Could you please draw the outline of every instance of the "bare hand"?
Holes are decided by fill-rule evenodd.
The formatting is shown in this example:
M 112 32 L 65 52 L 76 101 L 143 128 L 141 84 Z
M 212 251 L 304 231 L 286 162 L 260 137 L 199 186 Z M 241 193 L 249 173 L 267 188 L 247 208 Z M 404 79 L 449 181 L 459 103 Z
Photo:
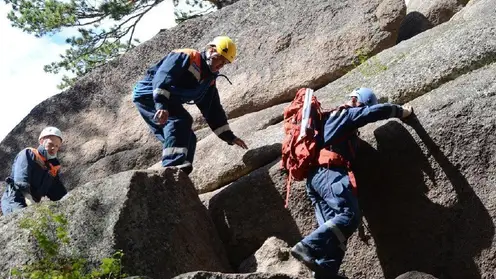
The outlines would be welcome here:
M 237 137 L 234 141 L 233 139 L 233 144 L 235 144 L 239 146 L 244 149 L 248 149 L 247 145 L 245 143 L 242 139 L 238 138 Z
M 164 125 L 167 121 L 168 120 L 169 112 L 166 110 L 159 110 L 155 113 L 154 118 L 160 125 Z
M 410 116 L 413 112 L 413 107 L 411 105 L 407 104 L 406 104 L 402 106 L 403 112 L 402 118 L 406 118 Z

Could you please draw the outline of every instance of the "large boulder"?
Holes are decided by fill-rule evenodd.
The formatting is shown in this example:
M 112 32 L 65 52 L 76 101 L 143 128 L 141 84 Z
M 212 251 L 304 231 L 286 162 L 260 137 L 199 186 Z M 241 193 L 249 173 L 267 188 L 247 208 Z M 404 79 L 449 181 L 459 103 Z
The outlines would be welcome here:
M 125 272 L 129 274 L 146 275 L 155 278 L 169 278 L 182 273 L 198 270 L 222 271 L 227 272 L 231 271 L 225 252 L 210 218 L 205 208 L 201 203 L 191 182 L 182 171 L 170 169 L 159 171 L 130 171 L 114 175 L 107 178 L 93 181 L 72 191 L 62 200 L 52 205 L 52 212 L 65 214 L 68 220 L 68 231 L 72 241 L 70 247 L 93 265 L 97 265 L 100 259 L 112 255 L 115 250 L 122 249 L 124 253 L 123 261 Z M 39 204 L 8 216 L 0 217 L 0 243 L 3 248 L 0 263 L 0 271 L 4 279 L 10 267 L 18 266 L 33 258 L 37 248 L 30 245 L 27 231 L 19 228 L 19 221 L 26 217 L 31 216 L 36 219 L 40 218 Z
M 457 78 L 412 101 L 418 119 L 409 121 L 411 126 L 406 126 L 397 121 L 379 122 L 362 129 L 362 137 L 367 141 L 362 143 L 360 160 L 356 164 L 357 179 L 360 186 L 360 203 L 374 242 L 379 260 L 386 278 L 393 278 L 409 270 L 422 271 L 440 278 L 487 278 L 496 273 L 496 242 L 494 224 L 496 219 L 494 178 L 496 157 L 496 121 L 492 112 L 496 107 L 496 87 L 493 82 L 496 77 L 496 62 Z M 346 267 L 351 270 L 364 270 L 359 258 L 349 257 Z
M 234 64 L 226 66 L 223 72 L 229 76 L 234 85 L 230 85 L 223 79 L 218 79 L 218 86 L 226 112 L 230 117 L 236 117 L 287 101 L 293 96 L 297 88 L 304 85 L 321 87 L 342 75 L 354 65 L 359 54 L 374 54 L 394 44 L 399 24 L 406 10 L 403 0 L 320 1 L 314 0 L 297 1 L 279 0 L 246 0 L 237 2 L 207 16 L 190 20 L 163 32 L 119 58 L 83 77 L 70 89 L 39 104 L 13 130 L 0 144 L 0 178 L 8 175 L 13 158 L 18 151 L 37 142 L 37 136 L 44 126 L 53 125 L 60 128 L 64 135 L 64 150 L 60 153 L 65 184 L 71 189 L 82 183 L 124 170 L 149 167 L 160 159 L 161 150 L 160 145 L 150 132 L 131 101 L 132 86 L 144 75 L 145 70 L 172 49 L 185 47 L 202 48 L 215 36 L 228 33 L 238 44 L 239 57 Z M 197 121 L 196 127 L 202 127 L 200 112 L 194 107 L 188 106 Z M 85 171 L 95 164 L 111 166 L 102 171 Z
M 465 7 L 453 16 L 452 20 L 456 21 L 460 20 L 464 21 L 476 19 L 485 19 L 489 18 L 494 17 L 495 12 L 496 8 L 496 2 L 491 0 L 470 0 Z
M 245 273 L 253 272 L 276 273 L 282 273 L 292 275 L 301 278 L 312 278 L 312 271 L 302 263 L 290 255 L 290 248 L 286 242 L 275 237 L 269 237 L 264 243 L 254 254 L 242 262 L 238 269 L 238 272 Z
M 232 129 L 238 131 L 237 136 L 241 138 L 245 141 L 249 148 L 248 150 L 244 150 L 235 145 L 231 146 L 222 141 L 214 134 L 209 135 L 198 143 L 195 156 L 194 169 L 191 174 L 191 178 L 200 193 L 212 191 L 233 181 L 249 173 L 254 170 L 267 164 L 281 155 L 281 143 L 284 137 L 282 127 L 278 123 L 282 120 L 284 107 L 288 104 L 282 104 L 260 111 L 242 116 L 232 123 Z
M 219 86 L 227 114 L 234 117 L 265 108 L 289 100 L 300 86 L 320 87 L 342 75 L 347 70 L 353 67 L 358 54 L 373 54 L 394 45 L 399 25 L 405 14 L 406 7 L 403 0 L 343 1 L 321 1 L 309 0 L 303 1 L 272 0 L 268 1 L 240 1 L 226 9 L 240 7 L 224 24 L 232 27 L 222 28 L 224 33 L 235 33 L 235 37 L 240 48 L 240 56 L 238 61 L 228 68 L 230 80 L 237 86 L 229 86 L 225 80 L 219 79 Z M 261 41 L 255 38 L 266 38 Z
M 216 191 L 200 195 L 201 199 L 207 208 L 225 246 L 232 266 L 239 266 L 241 262 L 257 251 L 269 237 L 274 236 L 292 245 L 296 244 L 302 237 L 314 228 L 313 210 L 306 196 L 304 182 L 293 182 L 291 188 L 288 209 L 285 208 L 287 177 L 280 169 L 280 160 L 278 159 L 271 163 L 251 173 Z
M 465 21 L 451 21 L 431 29 L 418 35 L 413 39 L 405 41 L 371 58 L 348 74 L 316 92 L 316 94 L 325 106 L 335 106 L 343 103 L 345 95 L 357 87 L 371 87 L 376 93 L 381 101 L 396 103 L 405 103 L 430 91 L 449 81 L 490 63 L 496 60 L 496 17 L 477 19 Z
M 411 0 L 408 2 L 407 9 L 408 13 L 415 11 L 420 13 L 426 16 L 431 24 L 435 26 L 450 20 L 452 16 L 462 9 L 466 5 L 469 0 Z

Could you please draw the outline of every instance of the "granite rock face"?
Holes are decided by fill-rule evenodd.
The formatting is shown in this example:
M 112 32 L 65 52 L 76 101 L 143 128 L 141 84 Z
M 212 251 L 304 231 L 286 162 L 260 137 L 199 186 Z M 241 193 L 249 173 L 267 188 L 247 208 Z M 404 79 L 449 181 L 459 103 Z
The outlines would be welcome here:
M 116 250 L 121 249 L 124 253 L 123 265 L 126 273 L 148 276 L 155 278 L 170 278 L 176 275 L 200 269 L 205 270 L 228 272 L 232 270 L 229 264 L 222 244 L 205 208 L 201 203 L 191 182 L 185 174 L 180 171 L 168 169 L 160 171 L 128 171 L 90 182 L 72 191 L 63 199 L 56 203 L 51 203 L 51 211 L 55 213 L 63 213 L 68 221 L 68 230 L 71 241 L 70 248 L 88 261 L 94 266 L 99 265 L 101 259 L 112 255 Z M 38 246 L 33 246 L 27 231 L 19 228 L 20 220 L 28 217 L 39 218 L 42 214 L 39 209 L 43 203 L 0 218 L 0 241 L 3 255 L 0 260 L 1 277 L 5 279 L 9 269 L 34 260 Z
M 136 274 L 155 278 L 303 278 L 307 273 L 288 254 L 288 249 L 316 227 L 314 211 L 306 195 L 305 181 L 292 182 L 288 207 L 284 208 L 287 192 L 287 176 L 280 168 L 283 111 L 298 88 L 310 86 L 326 109 L 342 104 L 350 91 L 357 87 L 371 87 L 382 102 L 413 105 L 416 116 L 404 122 L 394 119 L 379 121 L 360 128 L 361 143 L 354 166 L 359 186 L 359 200 L 363 215 L 363 226 L 351 237 L 341 270 L 347 277 L 359 279 L 406 278 L 475 278 L 492 279 L 496 273 L 496 205 L 496 115 L 496 0 L 471 0 L 445 23 L 414 31 L 402 40 L 400 23 L 406 11 L 403 1 L 271 1 L 240 0 L 208 16 L 188 21 L 169 31 L 164 31 L 119 59 L 81 79 L 73 88 L 42 103 L 25 118 L 0 145 L 1 175 L 8 175 L 13 158 L 18 151 L 34 142 L 43 125 L 58 125 L 66 135 L 62 155 L 63 178 L 71 191 L 67 198 L 55 204 L 55 209 L 71 215 L 71 233 L 77 240 L 74 245 L 92 262 L 122 247 L 128 256 L 126 267 Z M 151 135 L 133 106 L 130 94 L 133 85 L 148 66 L 173 48 L 186 46 L 201 47 L 219 33 L 231 35 L 239 45 L 239 59 L 223 71 L 233 80 L 233 87 L 220 78 L 218 84 L 232 130 L 249 144 L 249 151 L 227 145 L 210 132 L 194 107 L 187 107 L 195 119 L 195 128 L 199 138 L 193 172 L 189 178 L 177 169 L 143 170 L 160 161 L 161 146 Z M 23 255 L 14 253 L 29 240 L 26 232 L 18 233 L 18 221 L 23 215 L 36 214 L 35 206 L 14 215 L 0 218 L 0 242 L 5 261 L 0 263 L 1 270 L 21 263 Z
M 165 30 L 121 57 L 83 77 L 71 88 L 39 104 L 12 131 L 0 144 L 0 156 L 5 159 L 0 162 L 0 177 L 8 176 L 14 155 L 27 146 L 36 145 L 39 133 L 47 125 L 57 126 L 64 133 L 64 147 L 60 153 L 64 180 L 70 190 L 88 181 L 126 170 L 147 168 L 160 160 L 161 146 L 151 133 L 132 102 L 131 96 L 134 84 L 143 76 L 147 68 L 174 49 L 187 47 L 201 49 L 215 36 L 226 33 L 237 42 L 239 55 L 235 63 L 225 67 L 222 71 L 233 83 L 232 87 L 223 77 L 217 80 L 222 103 L 227 114 L 230 118 L 261 110 L 290 100 L 298 87 L 307 85 L 321 87 L 341 76 L 355 64 L 358 53 L 376 53 L 394 44 L 400 22 L 407 8 L 402 0 L 319 1 L 315 0 L 296 1 L 282 0 L 242 0 L 206 16 L 189 20 L 169 30 Z M 195 129 L 206 126 L 197 106 L 186 106 L 195 119 Z

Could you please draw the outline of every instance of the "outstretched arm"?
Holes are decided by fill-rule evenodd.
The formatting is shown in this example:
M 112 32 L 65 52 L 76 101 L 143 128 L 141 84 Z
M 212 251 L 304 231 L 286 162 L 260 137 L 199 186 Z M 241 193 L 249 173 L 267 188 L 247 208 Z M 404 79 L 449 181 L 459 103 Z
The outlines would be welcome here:
M 391 118 L 406 118 L 411 114 L 412 110 L 411 106 L 407 105 L 403 106 L 385 103 L 387 104 L 379 104 L 371 106 L 352 107 L 345 109 L 335 111 L 331 113 L 326 121 L 325 126 L 324 140 L 326 145 L 332 144 L 332 142 L 370 123 Z
M 247 147 L 243 140 L 237 138 L 231 130 L 229 126 L 225 112 L 221 104 L 220 99 L 217 88 L 214 83 L 209 89 L 209 90 L 205 96 L 197 105 L 212 131 L 221 139 L 226 142 L 230 145 L 235 144 L 247 150 Z

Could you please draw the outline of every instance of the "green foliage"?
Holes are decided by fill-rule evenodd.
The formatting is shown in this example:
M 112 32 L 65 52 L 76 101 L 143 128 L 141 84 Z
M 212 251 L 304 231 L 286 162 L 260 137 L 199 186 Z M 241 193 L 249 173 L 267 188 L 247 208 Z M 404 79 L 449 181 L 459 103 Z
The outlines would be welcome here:
M 11 279 L 116 279 L 120 279 L 128 276 L 122 273 L 122 269 L 121 262 L 124 255 L 122 251 L 117 251 L 112 257 L 103 259 L 99 268 L 90 270 L 85 259 L 72 255 L 67 255 L 61 252 L 63 247 L 68 247 L 70 240 L 67 228 L 67 220 L 63 214 L 56 214 L 48 207 L 39 207 L 40 218 L 27 217 L 20 221 L 20 227 L 29 231 L 30 235 L 33 239 L 37 249 L 34 262 L 12 270 L 11 275 Z
M 355 67 L 364 77 L 371 77 L 376 75 L 388 69 L 387 65 L 381 63 L 379 59 L 375 56 L 371 57 L 370 56 L 371 51 L 365 48 L 361 48 L 363 49 L 359 49 L 355 52 L 356 58 L 352 63 L 353 67 L 352 71 Z M 344 89 L 348 92 L 350 92 L 356 88 L 363 86 L 363 84 L 356 84 L 352 85 L 347 85 Z
M 37 37 L 54 35 L 68 28 L 77 29 L 78 35 L 67 38 L 66 42 L 69 47 L 59 61 L 55 61 L 43 68 L 46 72 L 56 74 L 63 70 L 67 71 L 72 76 L 79 77 L 115 58 L 141 43 L 134 36 L 135 28 L 144 15 L 165 0 L 101 0 L 97 1 L 77 0 L 4 0 L 6 4 L 11 4 L 12 10 L 7 16 L 13 26 Z M 215 7 L 207 1 L 201 0 L 173 0 L 175 7 L 186 5 L 190 10 L 176 10 L 175 14 L 178 22 L 210 12 Z M 59 88 L 63 89 L 73 84 L 75 78 L 65 75 Z M 103 28 L 103 24 L 107 25 L 112 24 L 111 28 Z
M 176 23 L 180 23 L 190 19 L 196 18 L 209 13 L 215 10 L 215 6 L 209 1 L 193 0 L 186 0 L 182 1 L 178 0 L 173 0 L 173 3 L 176 8 L 174 12 L 175 18 Z M 185 4 L 185 9 L 180 9 L 181 4 Z
M 387 70 L 388 68 L 386 65 L 382 64 L 376 56 L 369 58 L 370 54 L 370 51 L 366 49 L 360 49 L 356 51 L 357 61 L 353 61 L 354 67 L 358 67 L 359 72 L 366 77 L 370 77 L 378 74 Z

